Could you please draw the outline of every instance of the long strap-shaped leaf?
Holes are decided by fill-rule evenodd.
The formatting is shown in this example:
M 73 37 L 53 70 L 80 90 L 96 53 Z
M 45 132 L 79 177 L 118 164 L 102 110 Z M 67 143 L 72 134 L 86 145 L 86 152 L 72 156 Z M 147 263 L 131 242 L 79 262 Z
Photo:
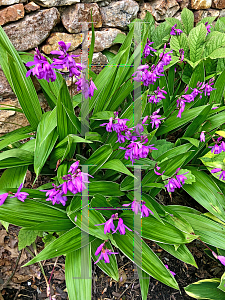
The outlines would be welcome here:
M 68 295 L 70 300 L 91 300 L 92 288 L 92 275 L 91 252 L 90 254 L 91 245 L 89 244 L 76 251 L 70 253 L 66 255 L 65 270 L 65 276 Z
M 31 79 L 29 76 L 27 79 L 26 74 L 27 70 L 19 56 L 17 52 L 8 38 L 1 26 L 0 27 L 0 64 L 6 77 L 10 84 L 17 97 L 22 108 L 27 118 L 33 129 L 36 129 L 42 114 L 42 112 L 38 97 Z

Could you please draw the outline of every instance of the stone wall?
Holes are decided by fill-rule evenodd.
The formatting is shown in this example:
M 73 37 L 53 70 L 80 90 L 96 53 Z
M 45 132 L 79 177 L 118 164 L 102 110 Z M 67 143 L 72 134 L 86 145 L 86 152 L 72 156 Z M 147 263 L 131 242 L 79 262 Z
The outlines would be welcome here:
M 181 10 L 185 7 L 193 10 L 196 22 L 207 16 L 212 16 L 221 17 L 225 16 L 225 0 L 155 0 L 145 1 L 125 0 L 117 1 L 105 0 L 101 1 L 97 0 L 35 0 L 31 1 L 25 0 L 0 0 L 0 24 L 17 50 L 32 52 L 37 47 L 46 54 L 49 55 L 51 51 L 58 49 L 58 41 L 62 40 L 71 43 L 70 51 L 76 54 L 81 54 L 81 47 L 90 45 L 91 41 L 91 23 L 88 23 L 88 34 L 84 35 L 85 24 L 81 22 L 91 22 L 91 9 L 92 9 L 94 25 L 96 34 L 93 62 L 96 65 L 103 65 L 107 64 L 107 58 L 100 52 L 106 49 L 115 52 L 117 49 L 113 42 L 118 33 L 122 33 L 126 34 L 128 31 L 128 24 L 135 18 L 144 18 L 146 10 L 150 12 L 158 23 L 164 21 L 166 17 L 174 17 L 180 19 Z M 0 134 L 13 130 L 21 125 L 28 124 L 23 115 L 17 112 L 9 111 L 0 111 Z M 20 106 L 0 67 L 0 106 L 9 105 Z M 39 94 L 40 100 L 44 110 L 47 106 L 43 94 Z M 99 67 L 94 67 L 93 71 L 99 72 Z M 40 89 L 38 83 L 35 83 L 36 89 Z

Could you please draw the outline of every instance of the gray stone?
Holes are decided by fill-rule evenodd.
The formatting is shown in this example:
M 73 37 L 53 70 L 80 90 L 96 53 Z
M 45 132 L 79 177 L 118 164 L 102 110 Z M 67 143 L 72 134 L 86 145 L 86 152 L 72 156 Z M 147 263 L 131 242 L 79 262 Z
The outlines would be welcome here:
M 82 42 L 82 35 L 80 34 L 71 34 L 56 32 L 55 32 L 50 35 L 50 37 L 46 40 L 46 44 L 41 48 L 44 53 L 49 54 L 50 54 L 50 52 L 54 50 L 58 50 L 59 45 L 58 44 L 59 41 L 64 41 L 67 45 L 67 43 L 71 43 L 71 45 L 69 49 L 69 51 L 72 51 L 76 49 Z
M 99 52 L 104 50 L 105 49 L 110 48 L 113 44 L 113 42 L 117 35 L 122 32 L 121 30 L 113 28 L 108 28 L 110 29 L 105 29 L 101 31 L 96 31 L 95 34 L 95 41 L 94 52 Z M 85 48 L 89 47 L 91 43 L 91 30 L 89 33 L 89 37 L 87 34 L 85 38 L 84 36 L 84 41 L 83 43 Z
M 102 25 L 102 19 L 98 5 L 95 3 L 90 4 L 86 3 L 81 3 L 79 4 L 73 5 L 69 7 L 64 10 L 61 16 L 64 27 L 71 33 L 77 33 L 82 31 L 82 22 L 88 22 L 88 27 L 91 28 L 91 9 L 92 11 L 92 15 L 95 29 L 96 28 L 100 28 Z
M 132 0 L 123 0 L 121 1 L 114 2 L 109 5 L 110 6 L 102 7 L 100 8 L 102 16 L 103 24 L 103 26 L 117 27 L 121 29 L 127 29 L 127 25 L 129 25 L 131 21 L 137 17 L 137 14 L 139 10 L 139 6 L 137 2 Z
M 0 5 L 11 5 L 21 3 L 25 1 L 15 0 L 0 0 Z
M 188 8 L 190 4 L 190 0 L 177 0 L 178 4 L 179 3 L 181 10 L 186 7 Z
M 42 43 L 49 35 L 54 26 L 59 22 L 60 18 L 59 12 L 55 7 L 50 9 L 42 10 L 26 16 L 24 19 L 17 21 L 9 25 L 4 26 L 3 28 L 5 32 L 8 36 L 15 48 L 19 51 L 25 51 L 36 47 Z
M 139 18 L 144 19 L 145 15 L 146 15 L 146 11 L 149 11 L 154 17 L 156 21 L 161 21 L 165 20 L 166 17 L 173 17 L 179 9 L 180 7 L 178 4 L 176 0 L 154 0 L 149 3 L 144 3 L 142 6 L 141 4 Z
M 216 8 L 221 9 L 225 8 L 225 0 L 213 0 L 213 4 L 212 7 Z
M 33 1 L 40 5 L 44 7 L 48 7 L 61 6 L 70 5 L 80 2 L 80 0 L 35 0 Z
M 191 0 L 191 8 L 197 10 L 202 9 L 206 9 L 210 8 L 212 4 L 212 0 Z
M 199 10 L 194 12 L 194 22 L 197 23 L 200 21 L 204 18 L 209 17 L 217 17 L 215 18 L 219 17 L 220 13 L 220 11 L 215 9 L 211 9 L 207 10 Z
M 0 24 L 1 26 L 10 22 L 16 21 L 24 17 L 24 8 L 23 4 L 17 4 L 10 6 L 0 10 Z
M 15 96 L 14 92 L 13 92 L 9 83 L 8 82 L 8 81 L 5 76 L 1 68 L 0 69 L 0 97 L 9 97 L 14 95 Z
M 91 69 L 93 69 L 91 70 L 97 74 L 99 74 L 105 65 L 106 66 L 108 64 L 108 60 L 107 57 L 100 52 L 96 53 L 93 54 L 92 65 L 93 65 Z

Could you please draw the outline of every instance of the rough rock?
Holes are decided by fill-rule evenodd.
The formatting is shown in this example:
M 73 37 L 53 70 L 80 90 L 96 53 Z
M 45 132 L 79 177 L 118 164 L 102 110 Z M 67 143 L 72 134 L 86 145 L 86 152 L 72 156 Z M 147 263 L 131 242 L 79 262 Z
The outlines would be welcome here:
M 145 15 L 146 15 L 146 11 L 149 11 L 154 17 L 156 21 L 161 21 L 165 20 L 166 17 L 173 17 L 179 9 L 180 8 L 176 0 L 154 0 L 149 3 L 144 3 L 142 6 L 141 4 L 139 18 L 144 19 Z
M 4 8 L 0 10 L 0 25 L 3 25 L 10 22 L 16 21 L 24 17 L 24 8 L 23 4 L 15 4 L 15 5 Z
M 220 11 L 215 9 L 211 9 L 207 10 L 199 10 L 194 12 L 194 22 L 197 23 L 203 19 L 203 18 L 210 17 L 219 17 L 220 13 Z
M 213 0 L 212 7 L 214 8 L 221 9 L 225 8 L 225 0 Z
M 225 9 L 222 9 L 220 12 L 219 17 L 225 17 Z
M 50 9 L 42 10 L 42 11 L 31 14 L 33 15 L 28 15 L 23 19 L 15 22 L 9 25 L 4 26 L 3 28 L 5 32 L 8 36 L 12 43 L 18 51 L 25 51 L 36 47 L 42 43 L 48 36 L 53 27 L 59 22 L 60 18 L 59 12 L 55 7 Z
M 48 7 L 61 6 L 70 5 L 80 2 L 80 0 L 35 0 L 33 1 L 40 5 L 44 7 Z
M 100 52 L 96 53 L 93 54 L 92 65 L 93 65 L 91 69 L 91 70 L 97 74 L 99 74 L 105 65 L 106 66 L 108 64 L 108 60 L 107 57 Z
M 212 0 L 191 0 L 191 8 L 197 10 L 202 9 L 206 9 L 210 8 L 212 4 Z
M 30 2 L 24 6 L 26 12 L 28 13 L 39 10 L 40 8 L 40 6 L 33 2 Z
M 187 7 L 188 8 L 190 4 L 190 0 L 177 0 L 178 4 L 179 3 L 181 10 L 183 10 L 183 8 Z
M 177 12 L 174 16 L 174 18 L 179 19 L 177 20 L 182 21 L 181 16 L 181 12 Z
M 101 31 L 96 31 L 95 34 L 95 41 L 94 52 L 99 52 L 112 46 L 114 40 L 119 33 L 122 33 L 122 31 L 118 29 L 110 28 L 109 29 L 105 29 Z M 83 43 L 85 48 L 89 47 L 91 43 L 91 31 L 89 31 L 88 36 L 87 34 L 85 38 L 84 36 L 84 41 Z
M 55 32 L 50 35 L 50 37 L 46 40 L 46 44 L 41 48 L 44 53 L 49 54 L 50 54 L 50 52 L 54 50 L 58 50 L 58 43 L 59 41 L 63 41 L 66 43 L 71 43 L 71 45 L 69 49 L 69 51 L 72 51 L 76 49 L 82 42 L 82 34 L 70 34 L 58 32 Z
M 26 2 L 26 0 L 0 0 L 0 5 L 11 5 L 15 4 L 22 3 Z
M 0 97 L 9 97 L 14 95 L 15 96 L 14 92 L 13 92 L 9 83 L 8 82 L 8 81 L 5 76 L 1 68 L 0 69 Z
M 121 29 L 127 29 L 127 25 L 129 25 L 131 21 L 137 17 L 137 14 L 139 10 L 139 6 L 137 2 L 132 0 L 123 0 L 121 1 L 113 2 L 108 6 L 100 8 L 102 16 L 103 22 L 103 26 L 117 27 Z
M 62 18 L 62 22 L 65 28 L 71 33 L 77 33 L 82 31 L 82 24 L 81 22 L 90 22 L 87 27 L 91 28 L 91 9 L 92 9 L 92 13 L 94 25 L 95 28 L 98 28 L 102 26 L 102 20 L 99 8 L 99 6 L 95 3 L 90 4 L 86 3 L 82 3 L 80 4 L 72 5 L 64 10 L 61 17 Z
M 5 110 L 1 110 L 0 113 L 0 133 L 1 135 L 12 131 L 18 128 L 29 125 L 29 124 L 24 114 L 18 112 Z M 7 105 L 10 105 L 16 107 L 20 107 L 18 100 L 15 98 L 16 99 L 12 99 L 8 98 L 10 99 L 5 99 L 2 101 L 0 101 L 0 105 L 3 107 L 7 107 Z

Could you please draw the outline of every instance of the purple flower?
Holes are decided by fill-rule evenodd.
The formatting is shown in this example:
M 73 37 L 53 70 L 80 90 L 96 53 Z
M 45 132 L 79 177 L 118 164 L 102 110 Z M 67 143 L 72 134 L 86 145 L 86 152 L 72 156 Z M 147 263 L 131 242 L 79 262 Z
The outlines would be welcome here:
M 168 184 L 164 186 L 166 187 L 168 192 L 174 192 L 176 188 L 181 188 L 182 186 L 175 178 L 171 178 L 170 180 L 169 178 Z
M 211 30 L 211 25 L 209 24 L 208 23 L 207 21 L 205 24 L 207 31 L 206 37 L 211 31 L 210 28 Z
M 214 169 L 213 170 L 212 168 L 211 173 L 216 173 L 221 172 L 220 176 L 219 174 L 219 179 L 221 179 L 225 181 L 225 171 L 220 168 L 216 168 Z
M 78 77 L 81 75 L 81 70 L 85 68 L 85 66 L 81 64 L 74 62 L 76 61 L 72 58 L 74 57 L 78 57 L 80 55 L 70 55 L 66 52 L 69 50 L 71 43 L 66 44 L 62 41 L 60 41 L 59 43 L 58 41 L 59 47 L 59 51 L 51 51 L 51 54 L 55 55 L 59 55 L 58 58 L 53 58 L 53 62 L 52 66 L 55 68 L 60 69 L 68 68 L 66 69 L 70 72 L 69 77 L 75 76 Z
M 175 24 L 171 29 L 170 35 L 180 35 L 183 31 L 180 29 L 175 28 L 177 27 L 177 24 Z
M 77 161 L 71 165 L 69 171 L 67 172 L 74 174 L 76 171 L 79 165 L 79 161 Z
M 125 204 L 121 205 L 127 207 L 131 205 L 131 207 L 132 211 L 136 214 L 138 214 L 138 211 L 141 211 L 141 209 L 139 201 L 138 201 L 135 199 L 134 201 L 128 204 Z
M 213 256 L 217 259 L 224 265 L 225 265 L 225 257 L 223 256 L 219 256 L 214 252 L 212 251 Z
M 220 107 L 216 106 L 211 109 L 213 110 L 218 109 Z
M 77 91 L 80 91 L 81 89 L 83 96 L 84 94 L 85 99 L 93 97 L 94 91 L 94 90 L 98 90 L 97 89 L 93 81 L 91 79 L 90 82 L 84 78 L 80 78 L 75 84 L 77 85 Z
M 151 147 L 155 145 L 150 145 L 146 146 L 143 144 L 147 143 L 148 139 L 142 136 L 141 137 L 141 141 L 135 142 L 131 142 L 126 148 L 122 147 L 118 147 L 121 149 L 126 150 L 125 155 L 125 159 L 130 159 L 133 165 L 135 159 L 144 158 L 148 157 L 149 149 L 155 150 L 159 150 L 153 147 Z
M 159 108 L 157 111 L 156 109 L 155 113 L 154 111 L 150 117 L 151 121 L 150 123 L 152 124 L 152 128 L 155 126 L 157 129 L 161 123 L 162 120 L 166 118 L 161 118 L 160 114 L 159 116 L 158 114 L 160 110 Z
M 182 183 L 183 185 L 187 179 L 186 175 L 185 177 L 184 175 L 188 173 L 189 172 L 187 172 L 183 174 L 178 175 L 177 173 L 180 171 L 180 168 L 178 168 L 175 173 L 176 177 L 176 178 L 174 177 L 169 179 L 168 184 L 164 186 L 166 187 L 168 192 L 174 192 L 176 188 L 180 188 L 182 187 Z
M 162 89 L 161 90 L 158 86 L 157 88 L 158 89 L 154 91 L 154 95 L 147 95 L 151 97 L 147 100 L 151 103 L 157 103 L 163 99 L 167 98 L 162 94 L 167 94 L 167 92 Z
M 52 201 L 52 204 L 60 204 L 60 203 L 64 206 L 65 206 L 67 199 L 67 197 L 62 195 L 64 195 L 64 194 L 63 190 L 60 190 L 60 186 L 58 187 L 54 184 L 52 184 L 53 188 L 54 189 L 48 190 L 42 190 L 40 191 L 46 192 L 46 197 L 49 197 L 45 200 L 48 201 Z
M 169 270 L 172 275 L 173 276 L 177 275 L 176 274 L 175 272 L 171 271 L 169 269 L 168 265 L 165 265 L 165 267 Z
M 117 254 L 119 253 L 115 252 L 112 252 L 111 250 L 102 248 L 101 251 L 101 253 L 98 259 L 94 264 L 98 263 L 99 261 L 104 259 L 105 263 L 110 263 L 110 261 L 108 255 Z
M 180 183 L 184 184 L 185 182 L 185 178 L 187 181 L 187 177 L 184 176 L 184 175 L 189 173 L 190 172 L 186 172 L 186 173 L 178 175 L 177 173 L 176 177 L 179 182 Z
M 200 82 L 198 83 L 198 87 L 200 91 L 204 92 L 205 96 L 208 95 L 206 96 L 210 96 L 210 93 L 214 90 L 216 90 L 216 88 L 212 88 L 213 83 L 214 84 L 213 80 L 214 82 L 214 78 L 211 78 L 208 83 Z
M 177 103 L 177 108 L 179 108 L 178 114 L 177 117 L 181 118 L 181 115 L 185 108 L 185 100 L 183 100 L 180 98 L 178 98 Z
M 1 194 L 0 197 L 0 206 L 3 205 L 3 204 L 7 198 L 8 197 L 8 193 L 3 193 L 5 194 Z
M 149 215 L 150 212 L 153 216 L 155 214 L 146 206 L 144 201 L 141 201 L 141 205 L 142 203 L 141 208 L 141 217 L 148 217 Z
M 154 170 L 155 174 L 160 176 L 164 174 L 163 173 L 165 172 L 165 170 L 161 173 L 158 172 L 158 170 L 162 169 L 160 167 L 156 165 L 157 172 L 154 168 Z
M 182 48 L 179 50 L 180 58 L 180 62 L 183 62 L 184 58 L 184 50 Z
M 200 135 L 200 140 L 201 142 L 205 142 L 205 131 L 202 131 Z
M 211 151 L 211 153 L 218 154 L 220 154 L 222 152 L 222 148 L 218 145 L 216 143 L 214 146 L 210 146 L 207 148 L 212 148 Z
M 109 220 L 104 223 L 100 224 L 95 224 L 95 226 L 105 225 L 104 226 L 104 234 L 110 233 L 111 229 L 113 231 L 115 230 L 115 226 L 113 222 L 115 218 L 116 219 L 118 218 L 118 214 L 113 214 Z
M 100 245 L 97 249 L 95 253 L 95 257 L 96 256 L 101 252 L 103 247 L 104 247 L 105 243 L 105 242 L 101 244 Z
M 25 192 L 20 192 L 21 188 L 22 190 L 23 184 L 22 182 L 14 196 L 9 197 L 12 198 L 16 197 L 18 200 L 19 200 L 23 202 L 24 202 L 24 201 L 27 197 L 29 194 Z
M 27 77 L 31 75 L 31 73 L 39 79 L 44 79 L 48 81 L 51 79 L 52 82 L 56 80 L 56 75 L 52 68 L 52 66 L 50 65 L 45 57 L 41 55 L 40 51 L 36 48 L 36 53 L 34 56 L 34 61 L 31 61 L 25 64 L 27 65 L 25 66 L 29 67 L 34 65 L 35 67 L 34 68 L 29 70 L 26 74 L 26 78 Z
M 106 131 L 108 132 L 112 132 L 113 126 L 113 118 L 112 116 L 109 120 L 109 123 L 105 123 L 98 125 L 101 126 L 105 126 L 106 124 Z
M 115 233 L 118 229 L 121 235 L 125 235 L 126 232 L 125 231 L 126 227 L 129 231 L 133 231 L 131 229 L 126 226 L 123 222 L 123 219 L 121 218 L 119 218 L 118 224 L 117 228 L 112 232 Z
M 151 51 L 156 52 L 158 51 L 153 48 L 149 46 L 155 42 L 150 42 L 150 41 L 147 37 L 147 42 L 144 49 L 143 53 L 144 57 L 145 58 L 150 55 L 153 56 L 151 53 Z

